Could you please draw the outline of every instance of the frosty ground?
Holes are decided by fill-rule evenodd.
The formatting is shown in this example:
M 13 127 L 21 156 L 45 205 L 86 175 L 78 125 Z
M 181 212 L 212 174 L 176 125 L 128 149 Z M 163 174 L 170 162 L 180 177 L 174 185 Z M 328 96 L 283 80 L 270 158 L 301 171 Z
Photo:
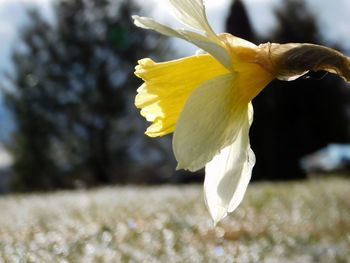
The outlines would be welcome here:
M 205 207 L 201 185 L 176 186 L 138 187 L 133 186 L 101 188 L 87 191 L 64 191 L 48 194 L 15 195 L 0 197 L 0 262 L 277 262 L 350 262 L 350 179 L 333 177 L 306 181 L 282 183 L 258 183 L 250 185 L 245 200 L 239 208 L 215 227 Z

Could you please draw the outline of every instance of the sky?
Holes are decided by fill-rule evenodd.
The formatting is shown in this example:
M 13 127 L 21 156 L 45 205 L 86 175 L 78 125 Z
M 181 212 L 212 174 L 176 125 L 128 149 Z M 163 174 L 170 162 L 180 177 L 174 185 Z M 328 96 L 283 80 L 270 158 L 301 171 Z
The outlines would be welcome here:
M 0 81 L 4 81 L 1 72 L 6 71 L 11 71 L 10 53 L 16 46 L 20 27 L 27 22 L 25 14 L 27 8 L 31 6 L 35 6 L 49 19 L 53 18 L 51 3 L 57 0 L 0 0 Z M 319 15 L 319 22 L 325 39 L 331 42 L 339 42 L 343 44 L 347 50 L 348 55 L 350 55 L 350 0 L 338 0 L 334 1 L 324 0 L 306 0 L 311 10 Z M 277 6 L 282 5 L 284 0 L 243 0 L 246 6 L 253 25 L 258 34 L 262 35 L 266 35 L 275 27 L 275 19 L 273 15 L 273 11 Z M 224 29 L 224 24 L 231 0 L 205 0 L 209 21 L 216 32 L 222 32 Z M 151 10 L 151 16 L 162 22 L 167 24 L 180 26 L 171 15 L 170 9 L 166 0 L 136 0 Z M 176 40 L 172 43 L 182 51 L 183 55 L 188 55 L 194 53 L 197 48 L 181 40 Z M 0 140 L 7 131 L 3 124 L 8 122 L 9 118 L 8 114 L 4 108 L 0 93 L 0 121 L 2 128 L 0 131 Z
M 56 0 L 0 0 L 0 71 L 9 67 L 10 63 L 10 57 L 9 55 L 13 47 L 16 46 L 17 34 L 20 26 L 26 23 L 25 11 L 28 7 L 33 6 L 37 7 L 49 20 L 52 16 L 51 3 Z M 274 25 L 274 19 L 272 15 L 272 8 L 279 0 L 247 0 L 245 1 L 253 19 L 253 23 L 261 34 L 266 33 Z M 209 20 L 216 32 L 222 32 L 224 25 L 224 19 L 227 15 L 228 7 L 232 0 L 207 0 L 206 4 Z M 161 21 L 172 25 L 176 25 L 175 19 L 171 16 L 168 1 L 162 0 L 139 0 L 140 3 L 145 5 L 146 9 L 152 3 L 154 7 L 152 7 L 151 15 Z M 181 41 L 175 41 L 176 45 L 180 44 L 184 50 L 184 53 L 190 53 L 194 52 L 196 48 Z
M 33 5 L 40 9 L 43 14 L 49 19 L 52 17 L 51 3 L 56 0 L 0 0 L 0 71 L 9 67 L 10 63 L 9 54 L 16 42 L 17 33 L 20 26 L 26 23 L 25 14 L 26 7 Z M 336 42 L 349 43 L 348 48 L 350 51 L 350 0 L 344 0 L 331 1 L 327 0 L 307 0 L 307 2 L 313 12 L 319 14 L 319 22 L 324 33 L 325 39 L 332 42 Z M 254 27 L 259 34 L 265 35 L 272 30 L 275 24 L 275 19 L 273 15 L 273 9 L 277 6 L 283 4 L 283 0 L 243 0 L 246 5 Z M 222 32 L 224 27 L 224 23 L 231 0 L 205 0 L 208 16 L 210 22 L 216 32 Z M 152 16 L 158 20 L 172 25 L 176 25 L 175 19 L 171 16 L 168 1 L 164 0 L 137 0 L 146 7 L 151 5 L 148 3 L 156 3 L 152 8 Z M 186 54 L 194 52 L 196 48 L 181 41 L 175 41 L 176 45 L 180 44 Z
M 6 69 L 9 64 L 9 59 L 12 48 L 15 44 L 15 42 L 19 28 L 26 22 L 25 15 L 25 9 L 33 5 L 39 7 L 42 11 L 42 13 L 47 14 L 49 18 L 51 13 L 50 4 L 50 0 L 0 0 L 0 64 L 0 70 Z

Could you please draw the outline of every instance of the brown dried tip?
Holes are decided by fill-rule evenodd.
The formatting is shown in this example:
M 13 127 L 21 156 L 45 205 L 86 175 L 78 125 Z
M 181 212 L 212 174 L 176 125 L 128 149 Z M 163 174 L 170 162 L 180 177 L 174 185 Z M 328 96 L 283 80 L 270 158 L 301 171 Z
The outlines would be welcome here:
M 309 44 L 303 44 L 293 43 L 283 44 L 267 43 L 259 46 L 260 50 L 260 55 L 265 55 L 265 61 L 262 65 L 266 67 L 276 75 L 278 79 L 285 80 L 293 80 L 303 75 L 309 71 L 317 71 L 322 70 L 339 75 L 348 82 L 350 82 L 350 58 L 335 50 L 324 46 Z

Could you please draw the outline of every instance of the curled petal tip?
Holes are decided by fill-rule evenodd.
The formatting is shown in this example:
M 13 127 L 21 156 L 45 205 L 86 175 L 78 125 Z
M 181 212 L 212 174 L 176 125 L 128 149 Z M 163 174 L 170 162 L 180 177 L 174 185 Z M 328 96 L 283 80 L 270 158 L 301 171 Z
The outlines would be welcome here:
M 179 163 L 178 165 L 177 163 L 176 169 L 177 171 L 183 169 L 185 168 L 181 165 Z
M 216 226 L 221 220 L 227 216 L 227 210 L 224 208 L 220 206 L 217 206 L 215 210 L 216 211 L 210 211 L 212 219 L 213 219 L 214 226 Z
M 195 169 L 190 165 L 186 163 L 178 163 L 176 167 L 176 170 L 186 170 L 192 172 L 194 172 L 198 170 L 199 169 Z
M 138 22 L 139 21 L 141 17 L 137 15 L 132 15 L 132 17 L 133 21 L 136 26 L 140 26 Z

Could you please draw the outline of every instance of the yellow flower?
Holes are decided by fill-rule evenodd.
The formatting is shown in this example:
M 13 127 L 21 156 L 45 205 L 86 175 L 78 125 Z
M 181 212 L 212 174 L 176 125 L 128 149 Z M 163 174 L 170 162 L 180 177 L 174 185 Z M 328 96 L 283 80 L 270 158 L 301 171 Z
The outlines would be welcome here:
M 194 172 L 205 167 L 204 193 L 207 206 L 215 224 L 238 206 L 242 200 L 251 176 L 252 169 L 255 163 L 255 157 L 249 142 L 249 129 L 253 119 L 253 109 L 250 101 L 273 79 L 293 80 L 312 70 L 324 70 L 341 75 L 345 80 L 350 81 L 349 59 L 337 51 L 321 46 L 309 44 L 281 44 L 267 43 L 257 46 L 245 40 L 226 33 L 216 34 L 207 21 L 203 0 L 170 0 L 176 18 L 182 23 L 193 30 L 171 28 L 146 17 L 133 16 L 135 25 L 147 29 L 152 29 L 164 35 L 180 38 L 192 43 L 204 51 L 200 54 L 162 63 L 156 63 L 148 58 L 140 60 L 134 73 L 145 81 L 139 89 L 134 104 L 141 109 L 141 115 L 153 124 L 147 129 L 146 134 L 151 137 L 161 136 L 174 132 L 173 141 L 173 149 L 178 165 L 177 169 L 186 169 Z

